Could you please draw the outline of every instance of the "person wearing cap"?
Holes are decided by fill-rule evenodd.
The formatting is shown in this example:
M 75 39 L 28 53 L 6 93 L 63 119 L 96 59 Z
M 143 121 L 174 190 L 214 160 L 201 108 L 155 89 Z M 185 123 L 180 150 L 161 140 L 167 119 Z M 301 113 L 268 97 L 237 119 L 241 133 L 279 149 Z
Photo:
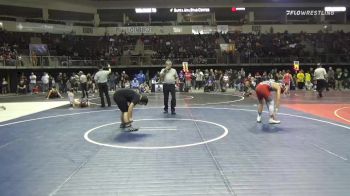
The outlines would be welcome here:
M 81 71 L 77 74 L 79 75 L 80 87 L 82 91 L 82 98 L 85 98 L 85 94 L 87 99 L 89 97 L 88 95 L 88 91 L 87 76 Z
M 160 78 L 163 83 L 164 104 L 164 113 L 168 113 L 168 105 L 169 93 L 171 93 L 171 114 L 174 115 L 176 114 L 175 109 L 176 104 L 175 89 L 175 83 L 178 83 L 178 75 L 175 69 L 173 68 L 172 67 L 172 62 L 171 60 L 167 60 L 165 63 L 165 68 L 162 69 L 160 73 Z
M 108 76 L 111 72 L 111 68 L 109 64 L 108 65 L 108 71 L 104 70 L 102 65 L 99 66 L 99 71 L 95 74 L 94 79 L 98 86 L 100 99 L 101 99 L 101 107 L 105 107 L 105 103 L 104 99 L 103 94 L 105 95 L 107 100 L 108 106 L 109 108 L 111 105 L 111 103 L 110 98 L 108 92 L 108 87 L 107 83 L 108 79 Z
M 318 91 L 319 97 L 323 97 L 322 91 L 325 89 L 327 84 L 326 80 L 327 78 L 327 73 L 326 71 L 319 62 L 317 65 L 317 67 L 314 72 L 314 77 L 316 81 L 316 90 Z
M 116 91 L 113 96 L 114 100 L 121 112 L 121 121 L 120 128 L 128 128 L 128 131 L 136 131 L 139 129 L 132 127 L 131 123 L 133 122 L 133 108 L 138 104 L 143 105 L 147 105 L 148 101 L 148 99 L 146 95 L 142 95 L 131 89 L 123 89 Z
M 265 100 L 269 113 L 270 117 L 269 122 L 271 124 L 278 124 L 281 122 L 275 118 L 278 111 L 280 104 L 281 93 L 283 93 L 285 89 L 285 85 L 283 83 L 279 83 L 275 82 L 272 80 L 267 80 L 269 81 L 264 81 L 259 83 L 256 88 L 256 93 L 258 100 L 258 111 L 257 122 L 261 124 L 261 116 L 263 108 L 263 101 Z M 275 100 L 272 95 L 271 91 L 275 91 Z

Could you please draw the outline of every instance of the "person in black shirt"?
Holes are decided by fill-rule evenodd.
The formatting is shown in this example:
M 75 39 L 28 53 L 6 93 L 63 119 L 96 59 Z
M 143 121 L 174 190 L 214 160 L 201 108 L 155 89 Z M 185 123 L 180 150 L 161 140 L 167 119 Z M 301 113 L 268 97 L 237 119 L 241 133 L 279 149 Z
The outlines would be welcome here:
M 26 91 L 27 87 L 24 80 L 22 78 L 17 86 L 17 94 L 26 94 L 27 90 Z
M 113 96 L 114 100 L 121 112 L 121 123 L 120 127 L 123 128 L 129 128 L 129 131 L 135 131 L 139 130 L 137 128 L 133 128 L 131 124 L 133 121 L 133 108 L 134 108 L 136 104 L 145 105 L 147 105 L 148 101 L 148 99 L 146 95 L 142 95 L 130 89 L 123 89 L 116 91 Z
M 64 98 L 59 92 L 54 85 L 49 91 L 47 95 L 46 99 L 63 98 Z
M 67 74 L 65 73 L 63 73 L 62 80 L 62 93 L 66 93 L 67 91 L 67 80 L 68 82 Z

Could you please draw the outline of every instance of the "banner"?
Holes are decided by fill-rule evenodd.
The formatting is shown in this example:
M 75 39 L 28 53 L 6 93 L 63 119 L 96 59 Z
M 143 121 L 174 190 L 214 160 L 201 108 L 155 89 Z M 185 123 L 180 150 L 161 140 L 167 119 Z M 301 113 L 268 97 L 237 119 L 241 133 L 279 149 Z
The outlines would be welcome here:
M 135 27 L 126 27 L 126 33 L 131 34 L 148 34 L 152 33 L 152 27 L 150 26 L 140 26 L 142 27 L 137 26 Z

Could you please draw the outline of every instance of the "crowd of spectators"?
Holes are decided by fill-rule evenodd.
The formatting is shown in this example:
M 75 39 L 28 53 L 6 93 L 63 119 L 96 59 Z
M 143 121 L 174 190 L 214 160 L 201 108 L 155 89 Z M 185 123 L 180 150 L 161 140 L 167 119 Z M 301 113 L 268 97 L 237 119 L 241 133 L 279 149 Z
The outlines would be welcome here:
M 18 53 L 18 49 L 20 48 L 24 42 L 24 40 L 23 39 L 19 39 L 21 38 L 20 35 L 15 33 L 9 32 L 0 31 L 0 65 L 4 65 L 5 61 L 7 65 L 15 65 L 14 62 L 17 58 Z
M 297 72 L 284 69 L 280 70 L 276 68 L 269 71 L 249 71 L 242 68 L 240 69 L 203 69 L 189 70 L 189 73 L 182 70 L 178 72 L 180 83 L 178 91 L 202 90 L 206 92 L 212 91 L 219 92 L 226 91 L 229 87 L 237 91 L 242 92 L 246 90 L 246 82 L 249 81 L 250 86 L 253 88 L 261 81 L 272 79 L 276 81 L 282 81 L 285 74 L 290 71 L 292 75 L 291 89 L 309 90 L 313 90 L 315 87 L 313 76 L 314 71 L 313 68 L 304 70 L 302 69 Z M 71 88 L 75 92 L 81 91 L 81 86 L 82 74 L 87 82 L 88 94 L 94 94 L 98 90 L 94 80 L 94 73 L 85 73 L 81 72 L 77 73 L 74 72 L 70 74 L 66 73 L 61 73 L 50 74 L 45 72 L 41 73 L 32 72 L 28 75 L 23 74 L 19 77 L 16 85 L 17 87 L 16 94 L 25 94 L 29 93 L 33 94 L 42 93 L 47 94 L 54 86 L 59 93 L 66 94 Z M 109 90 L 114 91 L 120 88 L 128 88 L 137 89 L 141 92 L 150 92 L 153 84 L 160 83 L 159 72 L 155 73 L 151 78 L 148 71 L 144 72 L 141 69 L 139 73 L 113 72 L 109 75 L 108 84 Z M 350 89 L 350 78 L 348 69 L 339 67 L 336 68 L 328 67 L 327 72 L 328 76 L 327 79 L 329 89 L 340 90 Z M 9 83 L 4 77 L 1 86 L 1 91 L 4 95 L 9 92 Z
M 25 56 L 29 56 L 29 45 L 34 38 L 38 38 L 41 43 L 48 45 L 50 56 L 61 56 L 68 57 L 72 60 L 106 60 L 116 64 L 121 57 L 130 56 L 140 56 L 149 55 L 151 59 L 150 64 L 159 64 L 164 60 L 169 58 L 178 63 L 186 61 L 192 64 L 211 64 L 218 63 L 219 55 L 227 63 L 281 63 L 290 62 L 297 59 L 301 62 L 309 62 L 316 58 L 321 62 L 349 62 L 350 50 L 350 33 L 345 33 L 341 31 L 329 33 L 327 32 L 321 32 L 312 34 L 303 32 L 297 33 L 251 33 L 246 34 L 237 32 L 236 33 L 220 34 L 172 35 L 128 35 L 124 33 L 118 35 L 92 36 L 80 36 L 72 34 L 27 33 L 0 31 L 0 62 L 17 60 L 20 55 Z M 233 44 L 235 49 L 231 52 L 226 52 L 220 49 L 220 44 L 229 44 Z M 153 51 L 149 54 L 145 54 L 144 50 Z
M 159 61 L 163 61 L 166 59 L 174 59 L 175 63 L 178 64 L 182 63 L 183 61 L 188 62 L 191 64 L 206 64 L 208 59 L 216 59 L 217 55 L 215 49 L 219 49 L 219 42 L 220 34 L 199 35 L 193 35 L 192 36 L 184 35 L 170 36 L 172 35 L 164 36 L 159 36 L 145 37 L 144 39 L 146 43 L 150 43 L 155 53 L 152 57 L 154 59 L 153 62 L 155 64 L 159 64 Z
M 312 68 L 305 71 L 301 69 L 297 72 L 284 69 L 279 70 L 276 68 L 269 71 L 255 71 L 249 72 L 243 68 L 239 69 L 202 69 L 190 70 L 187 72 L 179 71 L 179 77 L 181 85 L 179 91 L 183 91 L 186 87 L 189 91 L 194 90 L 201 89 L 206 92 L 214 91 L 217 92 L 225 92 L 229 87 L 240 92 L 245 92 L 247 89 L 247 82 L 249 83 L 249 87 L 253 88 L 260 82 L 272 79 L 279 82 L 283 82 L 283 79 L 286 73 L 291 73 L 291 89 L 295 90 L 296 89 L 309 91 L 314 90 L 316 86 L 314 76 L 314 69 Z M 340 90 L 338 91 L 350 89 L 350 76 L 347 68 L 341 68 L 339 67 L 334 70 L 332 67 L 329 67 L 327 81 L 328 85 L 327 89 Z M 159 72 L 154 75 L 152 79 L 155 82 L 159 82 Z
M 237 56 L 239 56 L 242 63 L 262 63 L 266 62 L 283 63 L 287 63 L 297 59 L 301 62 L 310 62 L 316 58 L 316 60 L 326 62 L 349 62 L 350 46 L 350 34 L 342 32 L 342 31 L 330 33 L 325 33 L 321 31 L 313 34 L 303 32 L 292 34 L 287 32 L 281 33 L 255 34 L 243 34 L 239 33 L 222 35 L 228 43 L 234 43 L 237 50 Z
M 98 90 L 94 80 L 94 73 L 85 73 L 81 71 L 77 73 L 74 72 L 70 73 L 65 73 L 59 72 L 59 73 L 35 72 L 34 71 L 27 75 L 23 73 L 19 76 L 16 82 L 16 93 L 19 94 L 36 94 L 40 93 L 47 94 L 53 88 L 57 89 L 59 93 L 65 94 L 71 89 L 75 92 L 81 91 L 81 84 L 83 81 L 87 83 L 88 94 L 94 94 Z M 138 89 L 142 92 L 149 92 L 149 88 L 148 83 L 149 79 L 148 72 L 144 73 L 141 69 L 140 72 L 128 75 L 125 71 L 120 72 L 113 72 L 109 74 L 108 83 L 109 90 L 114 91 L 119 88 L 131 88 Z M 0 86 L 2 94 L 7 94 L 9 91 L 9 81 L 4 77 Z

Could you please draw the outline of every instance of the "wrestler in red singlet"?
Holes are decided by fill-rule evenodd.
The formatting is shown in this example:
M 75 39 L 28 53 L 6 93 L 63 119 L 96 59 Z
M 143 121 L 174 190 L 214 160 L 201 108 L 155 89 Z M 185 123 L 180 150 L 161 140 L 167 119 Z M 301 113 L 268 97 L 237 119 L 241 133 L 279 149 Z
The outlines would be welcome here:
M 275 118 L 279 107 L 281 94 L 285 89 L 284 84 L 277 83 L 269 80 L 270 81 L 264 81 L 258 84 L 256 88 L 256 94 L 259 102 L 258 109 L 258 113 L 257 122 L 261 123 L 261 116 L 263 108 L 263 101 L 265 100 L 270 116 L 269 123 L 272 124 L 277 124 L 281 122 Z M 272 96 L 271 91 L 276 91 L 276 96 L 275 101 L 276 99 L 276 105 Z

